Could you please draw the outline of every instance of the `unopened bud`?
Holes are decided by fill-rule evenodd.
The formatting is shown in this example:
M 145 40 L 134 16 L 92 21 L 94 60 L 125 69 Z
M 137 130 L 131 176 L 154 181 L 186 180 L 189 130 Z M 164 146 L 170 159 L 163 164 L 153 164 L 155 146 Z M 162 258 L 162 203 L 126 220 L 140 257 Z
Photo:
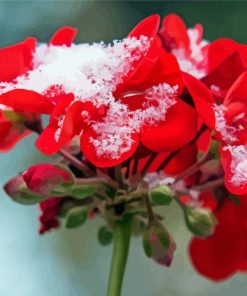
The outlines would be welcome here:
M 26 184 L 24 180 L 23 179 L 22 175 L 19 175 L 10 180 L 4 185 L 4 189 L 7 194 L 15 201 L 19 203 L 28 205 L 29 204 L 36 204 L 40 202 L 44 199 L 44 197 L 37 194 L 28 189 Z
M 187 207 L 185 210 L 185 219 L 187 226 L 192 233 L 197 236 L 201 237 L 205 237 L 209 236 L 213 234 L 215 229 L 216 223 L 217 222 L 212 212 L 209 210 L 205 208 L 197 208 Z
M 169 205 L 172 200 L 173 196 L 173 192 L 172 191 L 168 186 L 162 185 L 157 187 L 156 187 L 150 190 L 150 195 L 152 202 L 153 202 L 158 205 Z
M 36 165 L 31 167 L 23 173 L 23 178 L 26 183 L 28 188 L 34 192 L 38 194 L 50 196 L 62 196 L 70 191 L 74 183 L 74 177 L 67 167 L 58 165 L 46 164 Z
M 176 245 L 172 237 L 169 233 L 164 227 L 163 225 L 156 221 L 149 224 L 143 235 L 143 244 L 144 250 L 147 256 L 153 259 L 153 260 L 161 265 L 170 267 L 172 261 L 174 252 L 176 248 Z

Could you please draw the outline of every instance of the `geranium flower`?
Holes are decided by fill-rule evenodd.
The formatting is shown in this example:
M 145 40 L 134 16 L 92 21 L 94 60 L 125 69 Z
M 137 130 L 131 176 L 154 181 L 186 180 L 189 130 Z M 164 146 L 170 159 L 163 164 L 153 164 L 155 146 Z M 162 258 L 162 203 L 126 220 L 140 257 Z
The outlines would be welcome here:
M 247 230 L 246 225 L 247 220 L 246 209 L 246 196 L 242 196 L 239 200 L 241 204 L 237 205 L 233 203 L 227 198 L 223 203 L 218 205 L 214 211 L 217 222 L 216 228 L 214 234 L 206 239 L 198 238 L 193 238 L 189 247 L 189 251 L 193 264 L 199 273 L 213 280 L 217 281 L 224 280 L 237 272 L 247 272 L 247 257 L 246 253 L 247 243 Z
M 187 74 L 184 74 L 185 82 L 196 104 L 198 112 L 204 120 L 207 125 L 216 133 L 215 138 L 221 142 L 221 161 L 225 171 L 225 185 L 230 192 L 242 195 L 247 193 L 247 175 L 246 166 L 247 146 L 246 119 L 247 95 L 246 90 L 247 76 L 247 72 L 244 72 L 233 84 L 226 94 L 222 104 L 217 105 L 213 96 L 204 84 Z
M 85 157 L 98 167 L 107 167 L 117 165 L 132 156 L 140 142 L 153 151 L 172 151 L 185 145 L 194 137 L 197 127 L 197 116 L 195 110 L 179 98 L 184 87 L 179 67 L 175 57 L 164 50 L 157 35 L 159 24 L 159 16 L 154 15 L 142 21 L 123 41 L 114 41 L 113 45 L 97 44 L 70 44 L 74 36 L 74 31 L 61 31 L 51 39 L 53 43 L 40 45 L 36 49 L 32 60 L 33 68 L 24 75 L 18 76 L 15 82 L 1 82 L 0 102 L 20 110 L 24 109 L 30 112 L 51 114 L 50 123 L 38 139 L 37 145 L 40 150 L 47 154 L 55 153 L 76 135 L 80 135 L 81 141 L 81 149 Z M 64 33 L 66 37 L 66 46 L 58 46 Z
M 36 128 L 39 121 L 39 115 L 32 113 L 46 113 L 52 110 L 52 104 L 37 94 L 18 89 L 8 93 L 3 97 L 2 103 L 0 106 L 0 136 L 1 142 L 0 147 L 0 151 L 7 151 L 13 147 L 18 142 L 25 137 L 30 134 L 31 130 Z M 5 87 L 7 83 L 16 84 L 19 76 L 24 75 L 24 76 L 30 71 L 34 69 L 33 59 L 33 55 L 36 49 L 36 38 L 28 38 L 21 42 L 15 45 L 0 49 L 0 89 Z M 51 40 L 50 44 L 57 45 L 70 45 L 77 30 L 69 27 L 65 27 L 55 33 Z M 32 103 L 33 100 L 37 100 L 35 107 Z M 12 99 L 16 102 L 13 104 Z M 29 104 L 28 108 L 25 107 Z
M 197 24 L 192 28 L 187 29 L 187 28 L 184 22 L 178 15 L 174 14 L 168 14 L 163 20 L 161 29 L 159 33 L 162 41 L 163 46 L 170 52 L 175 55 L 177 59 L 182 70 L 189 73 L 194 76 L 198 78 L 204 77 L 207 73 L 207 55 L 208 41 L 203 40 L 203 28 L 201 24 Z
M 40 220 L 40 227 L 39 232 L 40 234 L 44 234 L 46 232 L 52 230 L 50 229 L 55 229 L 59 227 L 60 226 L 60 222 L 58 218 L 58 216 L 60 209 L 61 202 L 63 201 L 63 198 L 60 198 L 56 197 L 54 198 L 50 198 L 45 200 L 40 203 L 40 207 L 41 213 L 39 220 Z

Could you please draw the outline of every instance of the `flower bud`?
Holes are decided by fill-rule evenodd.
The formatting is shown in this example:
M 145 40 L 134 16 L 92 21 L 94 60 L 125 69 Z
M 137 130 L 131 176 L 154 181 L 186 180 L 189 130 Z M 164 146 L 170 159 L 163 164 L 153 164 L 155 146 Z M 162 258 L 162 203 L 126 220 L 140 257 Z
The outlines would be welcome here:
M 29 204 L 35 204 L 40 202 L 45 198 L 29 190 L 24 180 L 23 179 L 22 175 L 19 175 L 10 180 L 4 185 L 4 189 L 7 194 L 15 201 L 19 203 L 28 205 Z
M 209 210 L 205 208 L 197 208 L 187 207 L 185 210 L 185 219 L 187 226 L 192 233 L 197 236 L 201 237 L 205 237 L 209 236 L 213 234 L 215 229 L 216 223 L 217 222 L 212 212 Z
M 155 261 L 161 265 L 170 267 L 172 261 L 174 252 L 176 248 L 176 245 L 172 237 L 164 227 L 163 225 L 157 222 L 153 222 L 148 225 L 146 230 L 143 235 L 143 244 L 144 250 L 147 256 L 151 258 Z
M 23 173 L 23 178 L 26 183 L 28 188 L 34 192 L 38 194 L 49 196 L 63 196 L 70 191 L 74 183 L 74 177 L 72 173 L 67 167 L 59 165 L 45 164 L 37 165 L 31 167 Z
M 150 190 L 150 195 L 151 199 L 155 204 L 160 205 L 169 205 L 172 200 L 173 194 L 172 190 L 167 186 L 163 185 L 156 187 Z

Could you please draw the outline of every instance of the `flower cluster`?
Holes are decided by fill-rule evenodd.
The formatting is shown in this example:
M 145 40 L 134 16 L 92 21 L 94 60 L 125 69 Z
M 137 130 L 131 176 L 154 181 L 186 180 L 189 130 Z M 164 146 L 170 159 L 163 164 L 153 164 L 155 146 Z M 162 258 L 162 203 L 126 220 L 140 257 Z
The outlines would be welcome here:
M 247 272 L 247 201 L 247 46 L 226 38 L 219 39 L 211 43 L 203 39 L 203 28 L 199 23 L 189 30 L 179 16 L 172 14 L 164 18 L 161 25 L 159 15 L 153 15 L 143 20 L 123 40 L 116 40 L 111 43 L 78 44 L 74 42 L 77 29 L 65 27 L 56 32 L 48 44 L 38 44 L 35 38 L 27 38 L 23 42 L 0 50 L 0 150 L 4 152 L 14 147 L 16 143 L 32 132 L 37 134 L 36 146 L 43 153 L 49 155 L 58 154 L 56 163 L 35 165 L 5 184 L 5 191 L 16 202 L 27 204 L 39 204 L 42 212 L 40 233 L 59 227 L 64 220 L 66 228 L 80 227 L 86 220 L 100 215 L 105 221 L 105 226 L 99 230 L 99 239 L 102 244 L 110 244 L 116 225 L 131 223 L 133 233 L 142 235 L 145 253 L 159 264 L 167 266 L 171 264 L 176 245 L 172 236 L 162 223 L 163 217 L 154 211 L 155 206 L 167 207 L 174 201 L 180 206 L 187 226 L 194 236 L 188 249 L 194 266 L 203 275 L 214 280 L 222 280 L 238 272 Z M 42 114 L 49 114 L 49 123 L 43 128 Z

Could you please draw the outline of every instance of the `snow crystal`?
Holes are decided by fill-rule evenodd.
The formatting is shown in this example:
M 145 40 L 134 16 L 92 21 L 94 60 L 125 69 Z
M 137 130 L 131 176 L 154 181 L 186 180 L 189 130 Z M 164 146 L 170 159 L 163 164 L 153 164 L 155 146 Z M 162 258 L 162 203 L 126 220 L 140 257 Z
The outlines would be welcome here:
M 99 122 L 93 124 L 93 129 L 98 134 L 96 138 L 91 137 L 90 141 L 92 142 L 96 149 L 98 156 L 107 156 L 117 160 L 123 152 L 128 152 L 133 144 L 133 133 L 139 133 L 144 125 L 155 126 L 160 122 L 165 120 L 167 110 L 176 103 L 177 86 L 170 86 L 165 83 L 156 86 L 152 87 L 145 92 L 145 97 L 147 100 L 144 104 L 142 109 L 138 109 L 134 111 L 130 111 L 127 105 L 117 101 L 113 104 L 110 104 L 109 109 L 103 121 Z M 156 105 L 152 104 L 155 100 Z
M 225 147 L 224 146 L 224 150 L 229 150 L 231 154 L 232 158 L 231 167 L 232 176 L 231 179 L 231 183 L 235 186 L 239 186 L 244 185 L 247 181 L 247 146 L 242 145 L 234 146 L 229 145 Z
M 190 41 L 190 48 L 191 52 L 190 57 L 187 57 L 183 48 L 173 49 L 172 52 L 176 57 L 178 61 L 180 67 L 183 71 L 188 73 L 197 78 L 200 79 L 206 75 L 206 70 L 202 67 L 198 65 L 203 62 L 204 57 L 203 52 L 202 50 L 204 46 L 208 44 L 208 41 L 204 40 L 200 42 L 198 42 L 199 34 L 198 30 L 194 28 L 192 29 L 193 28 L 189 29 L 188 30 L 188 34 Z
M 147 37 L 142 36 L 139 38 L 131 37 L 118 41 L 114 41 L 112 45 L 107 45 L 102 42 L 93 44 L 73 44 L 69 47 L 65 46 L 55 46 L 44 44 L 39 44 L 33 57 L 33 70 L 28 71 L 26 74 L 18 77 L 12 83 L 0 82 L 0 94 L 15 89 L 23 89 L 35 91 L 52 98 L 52 97 L 61 93 L 74 93 L 74 100 L 71 104 L 78 100 L 84 102 L 89 101 L 93 103 L 96 107 L 107 106 L 107 112 L 104 118 L 99 122 L 90 122 L 96 136 L 89 139 L 95 148 L 97 155 L 109 157 L 113 159 L 118 159 L 121 155 L 129 150 L 133 144 L 133 134 L 140 132 L 143 125 L 155 125 L 164 120 L 168 109 L 176 103 L 177 86 L 171 86 L 165 83 L 154 86 L 143 92 L 139 92 L 145 97 L 142 108 L 134 111 L 130 111 L 127 105 L 122 102 L 120 98 L 115 98 L 113 94 L 117 87 L 134 67 L 134 63 L 147 54 L 150 42 Z M 55 140 L 58 141 L 59 139 L 64 120 L 64 116 L 59 119 L 58 128 L 55 134 Z M 90 117 L 86 110 L 81 113 L 82 120 L 87 121 Z
M 45 44 L 39 45 L 34 53 L 33 60 L 34 69 L 27 72 L 27 74 L 20 76 L 12 83 L 0 82 L 0 94 L 1 94 L 13 89 L 20 88 L 35 91 L 42 94 L 51 95 L 55 93 L 60 89 L 60 92 L 73 93 L 76 99 L 83 100 L 88 100 L 94 98 L 96 104 L 100 94 L 101 98 L 107 100 L 108 93 L 114 91 L 116 85 L 120 83 L 125 75 L 126 76 L 131 69 L 134 61 L 138 60 L 143 55 L 145 55 L 149 46 L 149 41 L 147 37 L 143 36 L 139 39 L 133 38 L 127 38 L 122 41 L 114 41 L 113 45 L 106 45 L 102 42 L 93 44 L 81 44 L 77 45 L 73 44 L 69 47 L 65 46 L 52 46 Z M 52 93 L 50 90 L 52 87 L 56 90 Z
M 216 123 L 215 121 L 215 130 L 221 134 L 223 140 L 229 143 L 232 143 L 237 140 L 236 134 L 237 130 L 235 127 L 231 126 L 230 127 L 227 123 L 224 115 L 227 109 L 224 105 L 217 105 L 215 104 L 212 106 L 214 111 Z

